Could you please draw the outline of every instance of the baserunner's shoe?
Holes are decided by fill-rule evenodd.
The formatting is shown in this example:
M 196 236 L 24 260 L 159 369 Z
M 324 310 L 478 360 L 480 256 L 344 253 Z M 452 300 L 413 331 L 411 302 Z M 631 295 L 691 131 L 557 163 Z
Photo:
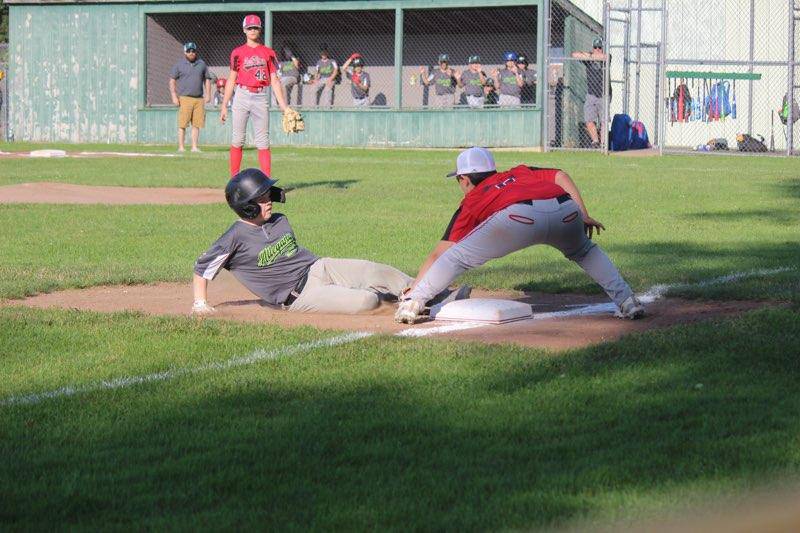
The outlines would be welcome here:
M 643 305 L 636 297 L 632 295 L 623 302 L 615 313 L 615 317 L 625 319 L 635 320 L 641 318 L 645 315 L 645 309 Z
M 395 321 L 402 323 L 413 324 L 422 317 L 424 307 L 424 303 L 418 300 L 407 299 L 400 302 L 397 310 L 395 314 Z
M 467 285 L 461 285 L 451 291 L 449 288 L 442 291 L 430 300 L 426 302 L 426 307 L 432 307 L 438 305 L 442 306 L 453 301 L 465 299 L 469 298 L 472 290 L 471 286 Z

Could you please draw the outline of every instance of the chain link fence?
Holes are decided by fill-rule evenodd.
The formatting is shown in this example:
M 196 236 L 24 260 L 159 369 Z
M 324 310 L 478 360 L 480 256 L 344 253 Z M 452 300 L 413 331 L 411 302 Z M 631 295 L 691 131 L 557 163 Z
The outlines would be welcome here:
M 522 108 L 536 106 L 538 13 L 536 6 L 508 6 L 495 8 L 417 9 L 403 11 L 403 50 L 397 54 L 395 34 L 396 15 L 394 10 L 311 11 L 272 12 L 271 41 L 279 60 L 279 76 L 292 106 L 323 109 L 400 107 L 414 109 L 471 108 L 513 106 Z M 246 12 L 147 14 L 147 79 L 146 102 L 148 106 L 172 105 L 168 86 L 170 69 L 183 58 L 183 43 L 190 41 L 197 43 L 199 56 L 206 62 L 216 77 L 227 77 L 229 52 L 244 42 L 240 21 L 247 13 Z M 401 77 L 397 77 L 397 58 L 402 58 Z
M 790 69 L 797 59 L 797 43 L 791 43 L 796 33 L 793 2 L 780 0 L 766 2 L 759 0 L 715 0 L 712 9 L 697 9 L 694 3 L 673 0 L 669 2 L 669 32 L 666 75 L 668 80 L 663 103 L 665 118 L 665 146 L 672 150 L 768 152 L 787 152 L 791 135 L 788 124 L 800 118 Z M 790 102 L 794 102 L 794 114 Z

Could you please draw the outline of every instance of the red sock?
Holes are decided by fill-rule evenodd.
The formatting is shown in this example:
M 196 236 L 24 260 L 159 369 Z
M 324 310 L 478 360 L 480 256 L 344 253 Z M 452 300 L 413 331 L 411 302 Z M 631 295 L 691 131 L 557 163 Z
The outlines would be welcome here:
M 241 164 L 243 153 L 242 147 L 238 147 L 230 146 L 230 156 L 229 160 L 231 177 L 239 172 Z
M 265 149 L 258 149 L 258 157 L 259 165 L 261 169 L 267 176 L 271 176 L 271 152 L 269 148 Z

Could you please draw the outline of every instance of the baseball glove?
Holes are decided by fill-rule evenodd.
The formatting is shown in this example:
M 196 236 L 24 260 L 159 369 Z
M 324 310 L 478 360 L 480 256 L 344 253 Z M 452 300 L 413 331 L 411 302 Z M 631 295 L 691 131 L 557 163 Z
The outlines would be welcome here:
M 283 131 L 288 134 L 304 131 L 305 127 L 304 120 L 300 113 L 289 107 L 287 107 L 283 114 L 282 125 Z

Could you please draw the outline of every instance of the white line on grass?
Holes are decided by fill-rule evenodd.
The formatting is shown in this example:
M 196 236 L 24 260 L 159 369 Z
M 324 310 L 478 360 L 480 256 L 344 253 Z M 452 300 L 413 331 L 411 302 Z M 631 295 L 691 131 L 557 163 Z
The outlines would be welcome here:
M 0 406 L 37 404 L 45 400 L 78 395 L 104 390 L 112 390 L 142 384 L 172 380 L 179 377 L 249 365 L 268 360 L 273 360 L 282 357 L 297 355 L 317 348 L 337 346 L 353 342 L 371 336 L 370 332 L 356 332 L 338 336 L 271 350 L 258 349 L 245 356 L 235 357 L 224 361 L 210 363 L 196 367 L 179 368 L 162 372 L 143 375 L 118 378 L 96 382 L 81 386 L 68 386 L 45 392 L 11 396 L 7 397 L 0 401 Z
M 0 406 L 21 405 L 33 405 L 49 399 L 73 396 L 97 391 L 118 389 L 141 384 L 166 381 L 183 376 L 212 371 L 217 371 L 254 364 L 262 361 L 300 354 L 321 347 L 331 347 L 354 342 L 374 335 L 368 332 L 355 332 L 343 335 L 271 350 L 259 349 L 247 355 L 191 368 L 180 368 L 157 373 L 111 379 L 80 386 L 68 386 L 45 392 L 10 396 L 0 400 Z M 678 289 L 711 286 L 754 277 L 762 277 L 794 270 L 791 266 L 772 269 L 764 269 L 731 274 L 694 283 L 688 283 L 653 286 L 639 297 L 643 302 L 650 303 L 663 297 L 670 291 Z M 590 304 L 563 311 L 534 314 L 529 320 L 541 320 L 612 313 L 616 310 L 616 305 L 609 303 Z M 423 337 L 429 335 L 485 327 L 489 324 L 475 322 L 458 322 L 440 326 L 421 328 L 407 328 L 394 335 L 402 337 Z

